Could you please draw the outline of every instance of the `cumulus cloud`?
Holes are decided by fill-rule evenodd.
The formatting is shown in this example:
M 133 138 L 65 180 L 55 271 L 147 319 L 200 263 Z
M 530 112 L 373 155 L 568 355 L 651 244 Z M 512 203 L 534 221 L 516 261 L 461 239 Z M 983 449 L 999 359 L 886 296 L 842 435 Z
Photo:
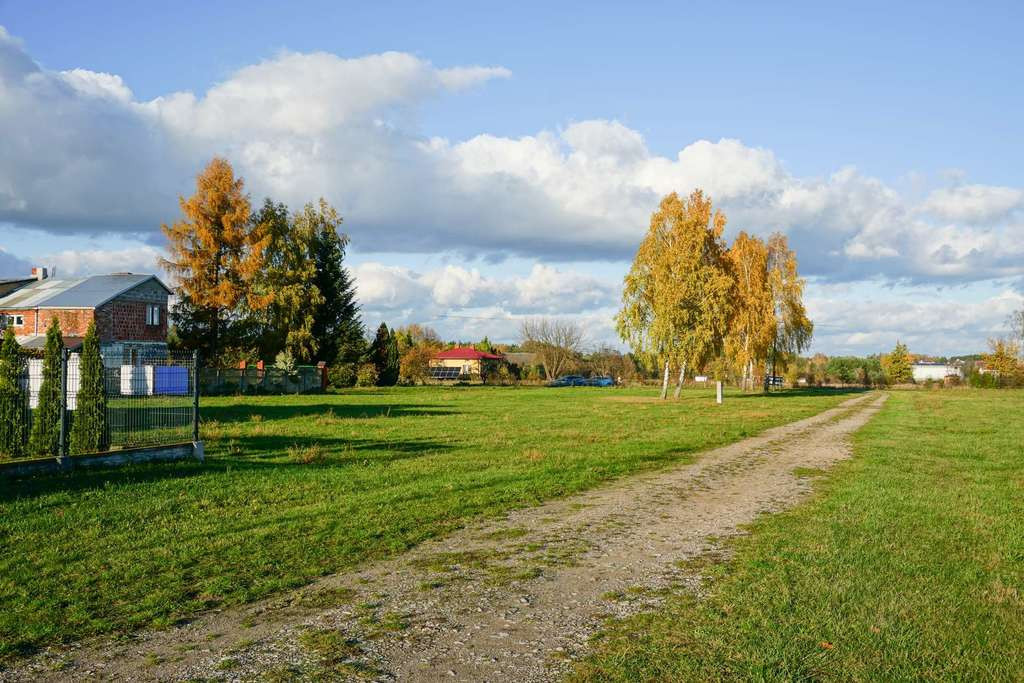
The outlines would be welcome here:
M 482 133 L 459 141 L 418 135 L 417 110 L 427 100 L 511 75 L 503 67 L 464 65 L 442 68 L 400 51 L 346 59 L 333 54 L 284 52 L 239 70 L 204 93 L 178 92 L 139 102 L 119 76 L 79 69 L 53 73 L 37 65 L 14 38 L 0 32 L 0 128 L 20 131 L 0 148 L 0 220 L 52 230 L 152 231 L 177 213 L 176 195 L 189 192 L 194 172 L 214 153 L 230 157 L 256 197 L 267 194 L 296 206 L 321 194 L 341 209 L 356 248 L 432 252 L 441 249 L 494 258 L 513 255 L 550 260 L 629 259 L 645 229 L 650 213 L 664 193 L 702 187 L 728 212 L 731 228 L 761 233 L 784 230 L 797 248 L 804 272 L 837 282 L 876 277 L 917 282 L 949 282 L 1024 275 L 1024 219 L 1020 218 L 1023 189 L 965 184 L 935 190 L 921 203 L 852 168 L 841 168 L 823 178 L 793 176 L 771 151 L 732 139 L 691 141 L 672 157 L 651 153 L 640 132 L 613 121 L 587 120 L 513 139 Z
M 976 185 L 965 185 L 957 187 L 934 190 L 922 205 L 922 210 L 943 219 L 950 221 L 977 224 L 985 224 L 1007 218 L 1012 211 L 1024 208 L 1024 190 L 1008 187 Z
M 863 354 L 883 352 L 892 348 L 898 340 L 908 344 L 913 352 L 938 355 L 974 353 L 984 351 L 985 338 L 1004 334 L 1006 320 L 1010 312 L 1024 308 L 1024 294 L 1007 289 L 971 300 L 919 291 L 899 297 L 887 296 L 882 293 L 866 296 L 852 296 L 848 288 L 841 285 L 813 285 L 807 301 L 809 315 L 818 322 L 815 332 L 815 346 L 836 354 Z
M 94 249 L 86 250 L 63 250 L 42 257 L 41 262 L 50 267 L 61 277 L 82 276 L 115 272 L 160 273 L 159 260 L 164 252 L 149 246 L 114 250 Z
M 119 75 L 78 68 L 58 72 L 43 68 L 0 26 L 0 130 L 18 132 L 0 137 L 0 223 L 64 234 L 111 232 L 155 245 L 115 251 L 58 251 L 40 259 L 67 275 L 120 270 L 154 271 L 159 246 L 158 225 L 177 216 L 177 195 L 191 192 L 195 173 L 215 153 L 230 159 L 256 199 L 268 194 L 295 207 L 322 195 L 341 210 L 355 249 L 365 256 L 375 249 L 427 253 L 448 252 L 494 260 L 516 255 L 537 262 L 528 273 L 500 278 L 473 267 L 447 266 L 423 271 L 371 262 L 354 267 L 364 311 L 398 322 L 465 314 L 461 322 L 436 325 L 456 336 L 480 333 L 514 338 L 520 317 L 539 314 L 577 317 L 594 329 L 594 339 L 615 340 L 611 324 L 620 284 L 546 263 L 597 260 L 624 262 L 631 257 L 661 196 L 703 187 L 729 216 L 729 231 L 785 232 L 800 256 L 801 271 L 816 278 L 810 289 L 822 345 L 866 351 L 888 346 L 894 335 L 928 337 L 928 329 L 941 329 L 945 340 L 972 339 L 975 348 L 1004 308 L 1020 298 L 1014 290 L 972 306 L 950 305 L 939 300 L 851 305 L 828 284 L 871 280 L 892 284 L 954 284 L 991 280 L 1024 283 L 1024 188 L 970 184 L 963 175 L 940 177 L 942 187 L 924 186 L 921 200 L 855 168 L 839 166 L 823 177 L 798 177 L 771 151 L 732 139 L 683 141 L 672 156 L 653 153 L 640 132 L 613 120 L 580 120 L 515 138 L 478 131 L 457 140 L 421 134 L 417 111 L 426 102 L 511 76 L 503 66 L 455 65 L 443 69 L 409 53 L 391 52 L 348 59 L 324 52 L 284 52 L 242 68 L 202 93 L 174 92 L 142 102 Z M 0 274 L 21 275 L 30 263 L 0 249 Z
M 456 309 L 495 307 L 499 310 L 518 315 L 566 315 L 613 305 L 619 300 L 619 284 L 605 281 L 577 271 L 559 269 L 543 264 L 534 264 L 527 275 L 498 278 L 484 275 L 477 269 L 451 265 L 421 273 L 407 268 L 368 262 L 353 267 L 360 301 L 364 307 L 376 310 L 395 311 L 412 308 L 421 312 L 431 311 L 435 314 Z

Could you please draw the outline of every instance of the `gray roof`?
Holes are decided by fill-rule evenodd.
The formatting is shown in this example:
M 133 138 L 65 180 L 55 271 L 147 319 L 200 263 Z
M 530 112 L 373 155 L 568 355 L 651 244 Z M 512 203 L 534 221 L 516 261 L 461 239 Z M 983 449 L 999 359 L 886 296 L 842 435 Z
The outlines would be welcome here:
M 154 280 L 170 294 L 171 290 L 152 274 L 120 274 L 102 275 L 70 280 L 46 279 L 32 283 L 0 299 L 0 309 L 47 308 L 95 308 L 149 280 Z
M 36 334 L 34 335 L 19 336 L 17 340 L 21 348 L 25 349 L 40 350 L 45 349 L 46 339 L 46 334 Z M 61 337 L 65 346 L 70 350 L 76 350 L 82 345 L 83 337 L 65 335 Z
M 505 360 L 511 363 L 522 366 L 536 364 L 537 353 L 525 352 L 511 352 L 504 354 Z

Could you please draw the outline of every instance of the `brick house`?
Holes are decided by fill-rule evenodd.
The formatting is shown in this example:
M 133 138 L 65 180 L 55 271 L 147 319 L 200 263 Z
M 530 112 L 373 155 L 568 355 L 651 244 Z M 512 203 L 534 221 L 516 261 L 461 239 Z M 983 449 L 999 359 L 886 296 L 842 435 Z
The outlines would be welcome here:
M 33 269 L 35 278 L 0 298 L 0 319 L 5 327 L 11 327 L 23 347 L 30 348 L 43 348 L 47 326 L 53 318 L 58 318 L 66 346 L 73 349 L 80 345 L 90 323 L 95 321 L 105 361 L 108 365 L 134 364 L 145 352 L 165 350 L 168 327 L 168 299 L 172 291 L 154 275 L 125 273 L 93 276 L 80 279 L 56 279 L 47 277 L 45 269 Z

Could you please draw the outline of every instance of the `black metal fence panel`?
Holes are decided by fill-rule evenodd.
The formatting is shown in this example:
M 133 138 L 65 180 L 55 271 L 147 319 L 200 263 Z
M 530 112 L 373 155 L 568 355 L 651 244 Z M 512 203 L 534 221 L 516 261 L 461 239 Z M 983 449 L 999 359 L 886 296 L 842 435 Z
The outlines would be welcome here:
M 241 368 L 203 368 L 200 372 L 200 387 L 203 395 L 272 394 L 294 394 L 319 392 L 323 389 L 323 369 L 316 366 L 299 366 L 290 371 L 276 367 L 259 368 L 253 367 Z
M 0 458 L 37 457 L 68 454 L 76 419 L 88 417 L 101 425 L 101 450 L 177 444 L 197 439 L 198 413 L 198 386 L 197 357 L 189 352 L 174 352 L 158 347 L 134 352 L 129 362 L 119 354 L 103 355 L 99 392 L 82 388 L 91 380 L 83 376 L 81 359 L 79 353 L 64 353 L 55 392 L 48 384 L 55 378 L 46 376 L 44 359 L 30 357 L 22 358 L 17 373 L 17 385 L 7 386 L 4 381 L 5 375 L 0 367 Z M 55 394 L 58 405 L 59 435 L 55 453 L 33 434 L 37 421 L 50 419 L 42 414 Z

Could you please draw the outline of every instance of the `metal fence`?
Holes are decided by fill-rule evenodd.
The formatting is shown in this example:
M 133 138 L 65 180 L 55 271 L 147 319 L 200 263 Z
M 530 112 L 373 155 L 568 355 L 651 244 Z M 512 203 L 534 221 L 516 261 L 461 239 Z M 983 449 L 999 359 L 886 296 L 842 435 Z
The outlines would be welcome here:
M 203 395 L 274 394 L 288 394 L 311 393 L 322 391 L 325 384 L 324 369 L 317 366 L 298 366 L 291 370 L 287 370 L 275 367 L 260 368 L 256 367 L 238 368 L 203 368 L 200 372 L 200 385 Z
M 198 441 L 199 395 L 197 377 L 197 356 L 192 353 L 153 349 L 133 352 L 130 358 L 102 356 L 103 399 L 99 410 L 103 413 L 101 448 L 112 450 Z M 27 357 L 21 359 L 17 387 L 5 386 L 0 379 L 0 420 L 10 424 L 0 425 L 0 457 L 39 457 L 74 454 L 70 437 L 82 402 L 83 413 L 96 408 L 85 404 L 81 398 L 83 380 L 80 355 L 64 351 L 54 388 L 52 378 L 47 381 L 43 358 Z M 54 403 L 58 432 L 56 443 L 45 444 L 33 435 L 37 421 L 49 419 L 41 413 Z

